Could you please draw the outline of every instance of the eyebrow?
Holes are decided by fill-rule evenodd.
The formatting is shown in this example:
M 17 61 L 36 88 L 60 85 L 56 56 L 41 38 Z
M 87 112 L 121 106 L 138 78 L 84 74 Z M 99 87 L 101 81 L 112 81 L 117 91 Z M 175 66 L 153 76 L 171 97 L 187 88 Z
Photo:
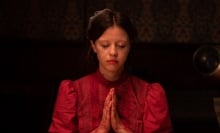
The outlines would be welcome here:
M 118 40 L 115 42 L 122 42 L 129 43 L 129 41 L 127 40 Z M 97 40 L 97 42 L 110 42 L 112 41 L 104 40 Z

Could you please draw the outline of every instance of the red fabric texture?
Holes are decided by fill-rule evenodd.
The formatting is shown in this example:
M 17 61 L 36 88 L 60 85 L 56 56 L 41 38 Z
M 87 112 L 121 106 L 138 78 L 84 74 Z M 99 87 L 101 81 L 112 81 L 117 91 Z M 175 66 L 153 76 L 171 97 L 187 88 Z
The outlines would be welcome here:
M 51 124 L 49 128 L 49 133 L 88 133 L 97 128 L 101 120 L 102 116 L 102 111 L 104 104 L 105 99 L 108 93 L 111 88 L 115 88 L 117 99 L 117 107 L 119 115 L 123 122 L 129 129 L 135 133 L 173 133 L 172 126 L 169 114 L 169 110 L 166 97 L 165 92 L 162 86 L 158 83 L 149 83 L 136 77 L 125 74 L 118 80 L 113 82 L 105 80 L 98 70 L 97 72 L 94 73 L 73 81 L 71 80 L 63 80 L 60 85 L 55 105 Z

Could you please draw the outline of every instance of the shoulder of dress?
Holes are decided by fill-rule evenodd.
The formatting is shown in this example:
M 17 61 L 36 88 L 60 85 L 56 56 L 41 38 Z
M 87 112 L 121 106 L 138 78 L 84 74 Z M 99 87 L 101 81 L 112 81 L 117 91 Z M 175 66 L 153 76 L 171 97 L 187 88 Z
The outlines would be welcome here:
M 151 84 L 147 81 L 143 79 L 136 76 L 132 76 L 134 75 L 130 76 L 130 79 L 132 83 L 138 84 L 143 86 L 147 86 Z
M 152 83 L 149 85 L 153 88 L 163 88 L 161 84 L 162 83 L 156 82 Z
M 76 79 L 63 79 L 61 82 L 61 84 L 76 83 L 77 82 L 84 82 L 84 81 L 92 78 L 94 76 L 92 74 L 88 74 L 88 75 L 83 76 Z
M 74 81 L 69 79 L 65 79 L 61 81 L 60 85 L 62 86 L 66 86 L 72 83 Z
M 133 83 L 136 87 L 146 89 L 144 90 L 151 91 L 164 91 L 163 86 L 162 87 L 161 83 L 157 82 L 149 82 L 136 76 L 130 76 L 130 80 L 132 80 L 128 82 L 132 82 L 132 85 Z
M 91 74 L 87 75 L 86 75 L 82 77 L 72 81 L 75 83 L 77 82 L 80 83 L 84 83 L 89 81 L 93 79 L 94 77 L 94 75 Z
M 160 83 L 156 82 L 155 83 L 151 83 L 150 86 L 151 89 L 154 90 L 163 90 L 164 88 L 163 87 Z
M 149 88 L 148 91 L 147 96 L 154 98 L 165 99 L 166 95 L 165 91 L 163 87 L 160 83 L 154 82 L 156 83 L 151 83 L 148 88 Z
M 60 86 L 64 86 L 68 87 L 72 88 L 70 87 L 79 88 L 79 86 L 84 86 L 86 82 L 87 84 L 93 80 L 94 76 L 91 74 L 87 75 L 86 75 L 77 79 L 72 80 L 74 79 L 66 79 L 62 80 Z

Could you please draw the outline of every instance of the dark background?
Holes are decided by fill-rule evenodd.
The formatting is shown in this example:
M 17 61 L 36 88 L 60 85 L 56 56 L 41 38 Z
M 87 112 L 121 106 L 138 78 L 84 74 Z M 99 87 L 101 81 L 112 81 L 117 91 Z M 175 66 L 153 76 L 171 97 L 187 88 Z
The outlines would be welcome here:
M 18 0 L 1 0 L 0 5 L 0 74 L 0 128 L 1 132 L 9 133 L 13 132 L 32 133 L 46 133 L 51 120 L 51 115 L 58 87 L 61 80 L 66 79 L 76 79 L 86 74 L 89 70 L 85 63 L 84 55 L 86 46 L 85 37 L 85 31 L 88 18 L 94 11 L 99 10 L 105 7 L 114 8 L 128 14 L 137 27 L 139 34 L 139 41 L 134 48 L 131 62 L 132 66 L 132 72 L 142 78 L 151 82 L 160 82 L 164 87 L 167 94 L 173 125 L 176 133 L 184 133 L 190 131 L 204 133 L 210 132 L 214 133 L 219 131 L 216 114 L 214 110 L 213 101 L 213 97 L 220 97 L 220 83 L 218 79 L 202 76 L 196 72 L 192 64 L 192 58 L 196 49 L 203 45 L 219 45 L 220 39 L 220 2 L 217 0 L 144 0 L 111 0 L 107 1 L 99 0 Z

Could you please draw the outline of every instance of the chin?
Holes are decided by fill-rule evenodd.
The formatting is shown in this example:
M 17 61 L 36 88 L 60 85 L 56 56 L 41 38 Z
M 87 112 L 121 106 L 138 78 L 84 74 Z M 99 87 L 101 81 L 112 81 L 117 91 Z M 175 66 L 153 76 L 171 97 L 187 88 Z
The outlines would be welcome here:
M 114 67 L 115 68 L 111 67 L 111 68 L 106 69 L 111 72 L 117 73 L 122 71 L 124 69 L 117 67 L 118 68 Z

